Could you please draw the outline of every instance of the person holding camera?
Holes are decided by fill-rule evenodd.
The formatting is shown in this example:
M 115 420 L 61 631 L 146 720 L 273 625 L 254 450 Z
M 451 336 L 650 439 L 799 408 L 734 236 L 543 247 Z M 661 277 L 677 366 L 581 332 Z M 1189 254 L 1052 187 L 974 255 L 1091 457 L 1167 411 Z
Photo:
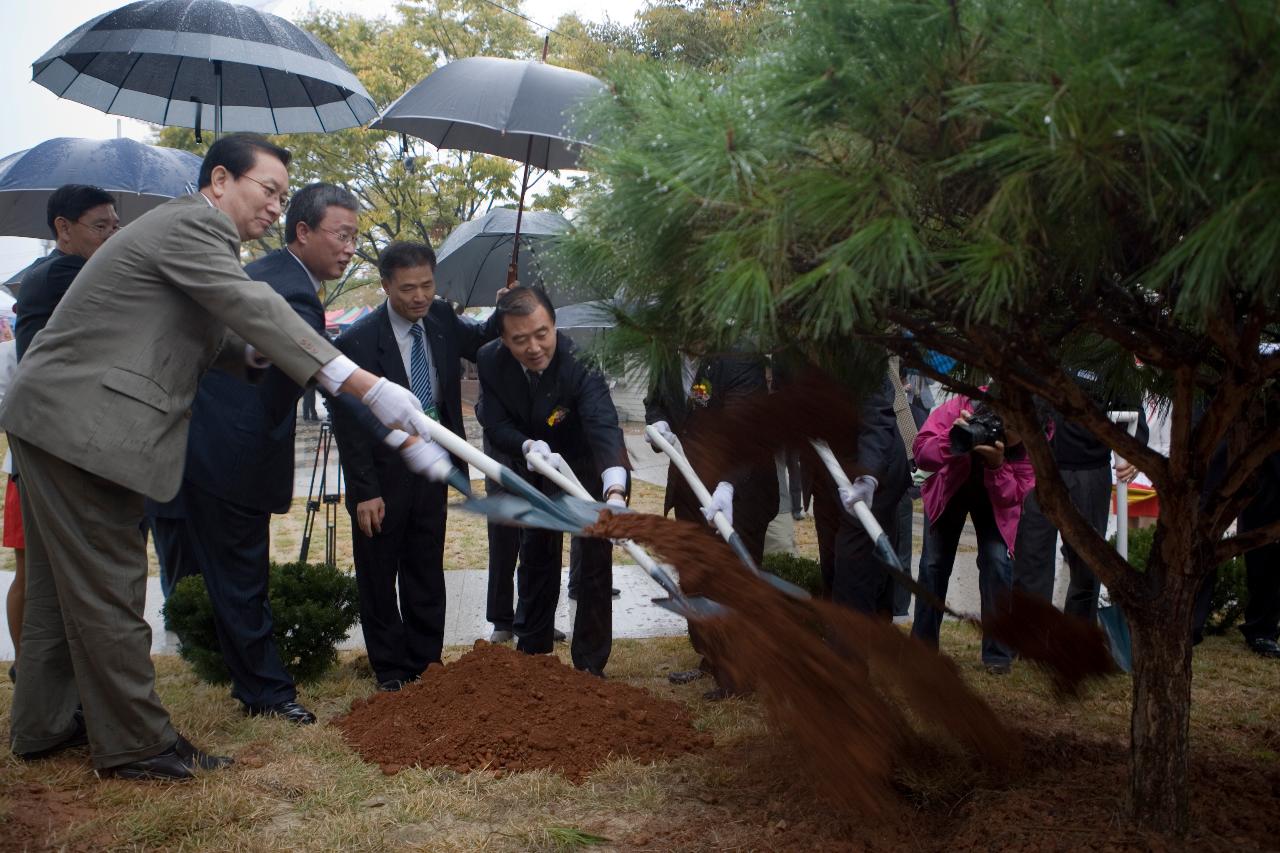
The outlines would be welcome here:
M 944 601 L 959 541 L 967 517 L 972 518 L 978 542 L 977 562 L 982 611 L 985 616 L 1000 607 L 1007 607 L 1012 587 L 1012 560 L 1023 500 L 1035 485 L 1035 475 L 1020 435 L 1005 427 L 1000 416 L 985 403 L 976 404 L 965 396 L 957 395 L 934 410 L 920 429 L 912 446 L 918 468 L 935 472 L 921 487 L 928 524 L 924 541 L 919 581 Z M 917 596 L 912 635 L 937 647 L 943 613 Z M 1009 673 L 1012 661 L 1012 651 L 991 637 L 983 635 L 981 658 L 988 672 L 997 676 Z

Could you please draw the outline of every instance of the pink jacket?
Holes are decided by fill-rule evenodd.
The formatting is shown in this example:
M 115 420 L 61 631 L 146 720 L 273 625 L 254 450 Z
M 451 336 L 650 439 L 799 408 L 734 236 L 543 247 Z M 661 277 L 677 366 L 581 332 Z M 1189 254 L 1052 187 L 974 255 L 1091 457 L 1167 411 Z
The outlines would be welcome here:
M 922 487 L 922 495 L 925 511 L 930 521 L 936 521 L 971 473 L 971 454 L 952 456 L 949 452 L 950 445 L 948 433 L 963 408 L 972 411 L 973 405 L 967 397 L 957 395 L 933 410 L 919 431 L 913 444 L 914 459 L 919 469 L 937 472 L 925 481 Z M 1010 551 L 1014 549 L 1023 500 L 1035 486 L 1035 476 L 1030 460 L 1025 457 L 1017 460 L 1006 460 L 1000 468 L 984 470 L 984 481 L 993 509 L 997 526 Z

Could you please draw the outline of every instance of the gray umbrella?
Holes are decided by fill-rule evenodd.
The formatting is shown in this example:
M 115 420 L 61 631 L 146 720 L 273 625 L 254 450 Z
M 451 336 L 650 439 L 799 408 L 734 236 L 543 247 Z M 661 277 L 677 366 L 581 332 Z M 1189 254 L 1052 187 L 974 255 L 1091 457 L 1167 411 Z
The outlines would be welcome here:
M 146 0 L 134 2 L 82 24 L 33 63 L 33 79 L 58 95 L 108 112 L 168 126 L 267 133 L 327 132 L 364 124 L 376 114 L 375 104 L 354 74 L 326 44 L 282 18 L 221 0 Z
M 144 144 L 131 139 L 99 140 L 59 137 L 0 159 L 0 234 L 45 239 L 51 238 L 46 219 L 46 204 L 50 193 L 64 184 L 90 184 L 104 189 L 115 197 L 118 215 L 125 224 L 166 200 L 195 190 L 201 159 L 190 152 Z
M 388 107 L 370 127 L 407 133 L 425 139 L 437 147 L 487 153 L 525 162 L 514 233 L 519 238 L 530 166 L 546 169 L 572 168 L 578 165 L 582 144 L 590 142 L 590 134 L 573 124 L 574 113 L 582 103 L 607 91 L 605 84 L 591 75 L 539 62 L 490 57 L 469 57 L 452 62 L 431 73 Z M 520 240 L 513 240 L 507 282 L 516 278 Z
M 505 285 L 511 250 L 515 238 L 517 211 L 498 207 L 477 218 L 461 224 L 442 242 L 438 250 L 435 274 L 437 293 L 442 297 L 468 307 L 491 304 L 496 291 Z M 545 211 L 529 211 L 524 214 L 519 241 L 526 250 L 519 257 L 519 280 L 527 284 L 540 283 L 545 288 L 538 254 L 571 228 L 570 223 L 562 215 Z M 554 304 L 561 294 L 557 290 L 547 288 Z

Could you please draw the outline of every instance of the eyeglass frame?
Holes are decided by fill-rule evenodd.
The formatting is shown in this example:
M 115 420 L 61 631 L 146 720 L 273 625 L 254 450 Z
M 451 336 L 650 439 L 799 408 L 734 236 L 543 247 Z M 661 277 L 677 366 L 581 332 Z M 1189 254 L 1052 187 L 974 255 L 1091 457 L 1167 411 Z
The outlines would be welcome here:
M 266 191 L 269 197 L 275 195 L 280 204 L 282 209 L 287 207 L 291 198 L 286 190 L 276 190 L 271 186 L 247 174 L 239 175 L 237 179 L 244 178 L 256 183 Z
M 338 232 L 318 225 L 314 230 L 322 231 L 337 239 L 341 240 L 344 246 L 349 245 L 353 247 L 358 245 L 359 235 L 358 231 L 351 232 L 349 236 L 344 237 L 343 232 Z
M 114 222 L 110 222 L 103 224 L 89 224 L 78 219 L 70 221 L 92 231 L 102 238 L 121 230 L 122 226 L 118 218 Z

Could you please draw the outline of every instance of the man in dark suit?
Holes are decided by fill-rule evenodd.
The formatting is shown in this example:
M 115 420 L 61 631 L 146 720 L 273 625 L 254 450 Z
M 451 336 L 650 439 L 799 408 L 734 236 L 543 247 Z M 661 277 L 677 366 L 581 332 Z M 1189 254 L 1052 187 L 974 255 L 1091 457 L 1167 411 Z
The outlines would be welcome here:
M 259 385 L 250 385 L 219 369 L 210 370 L 201 380 L 193 406 L 183 484 L 176 500 L 155 509 L 152 522 L 158 550 L 177 556 L 179 569 L 202 575 L 209 594 L 222 653 L 232 679 L 232 693 L 250 715 L 276 716 L 299 724 L 315 723 L 315 716 L 298 702 L 294 682 L 282 663 L 273 638 L 273 618 L 268 600 L 270 515 L 289 511 L 293 494 L 295 411 L 302 388 L 281 371 L 270 367 Z M 324 314 L 319 294 L 324 282 L 340 278 L 355 251 L 358 204 L 353 193 L 330 184 L 318 183 L 301 188 L 291 199 L 285 221 L 285 246 L 244 267 L 248 277 L 268 283 L 313 330 L 324 333 Z
M 446 523 L 446 485 L 409 475 L 390 449 L 370 439 L 341 407 L 334 411 L 335 435 L 346 480 L 346 504 L 353 521 L 353 545 L 363 633 L 370 662 L 382 690 L 398 690 L 405 682 L 415 680 L 430 663 L 440 661 L 445 621 L 444 542 Z M 426 415 L 464 437 L 460 382 L 460 358 L 475 359 L 478 348 L 497 335 L 494 320 L 483 325 L 457 315 L 445 301 L 435 299 L 435 253 L 425 243 L 393 242 L 380 256 L 379 271 L 387 301 L 336 339 L 337 348 L 363 368 L 415 392 Z
M 37 333 L 43 329 L 65 293 L 87 261 L 120 227 L 112 196 L 102 189 L 89 185 L 69 184 L 58 188 L 50 195 L 47 205 L 47 221 L 57 247 L 24 275 L 15 306 L 17 321 L 15 332 L 18 360 L 22 358 Z
M 649 392 L 645 400 L 646 420 L 668 439 L 679 437 L 695 471 L 707 486 L 713 487 L 713 506 L 704 511 L 685 478 L 673 464 L 669 464 L 663 514 L 673 511 L 677 519 L 699 523 L 709 522 L 717 510 L 724 512 L 758 566 L 763 559 L 766 529 L 778 510 L 779 488 L 776 467 L 772 460 L 758 465 L 744 465 L 733 471 L 708 472 L 691 439 L 696 437 L 699 423 L 711 421 L 728 406 L 755 394 L 767 394 L 768 388 L 763 358 L 741 354 L 705 357 L 682 356 L 679 363 L 652 377 Z M 685 683 L 715 670 L 713 662 L 704 658 L 699 669 L 670 673 L 668 677 L 675 684 Z M 722 674 L 717 674 L 718 687 L 707 695 L 716 699 L 735 691 Z M 690 640 L 700 653 L 705 647 L 696 628 L 690 625 Z
M 588 491 L 618 506 L 625 505 L 628 481 L 625 446 L 616 411 L 603 376 L 576 357 L 571 340 L 556 331 L 554 309 L 540 288 L 516 288 L 500 297 L 494 315 L 501 328 L 502 340 L 483 347 L 477 361 L 481 392 L 478 413 L 489 445 L 509 459 L 520 459 L 531 453 L 550 459 L 559 453 Z M 519 650 L 531 654 L 550 653 L 553 648 L 554 615 L 559 595 L 563 540 L 561 532 L 523 528 L 520 541 L 520 564 L 517 575 L 518 601 L 513 627 Z M 602 676 L 611 650 L 612 631 L 611 594 L 612 546 L 607 540 L 583 539 L 579 542 L 581 567 L 571 651 L 574 667 Z M 540 477 L 531 477 L 532 482 L 547 491 L 556 491 Z

